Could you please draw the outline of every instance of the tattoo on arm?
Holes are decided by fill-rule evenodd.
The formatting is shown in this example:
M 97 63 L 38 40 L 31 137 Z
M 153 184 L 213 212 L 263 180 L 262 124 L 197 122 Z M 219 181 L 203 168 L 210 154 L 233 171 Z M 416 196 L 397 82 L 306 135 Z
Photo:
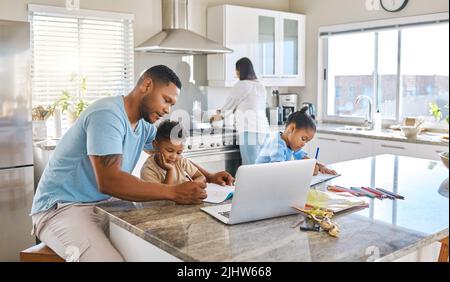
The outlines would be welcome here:
M 122 163 L 122 155 L 109 155 L 107 156 L 100 157 L 100 161 L 103 167 L 107 168 L 119 164 L 120 167 Z

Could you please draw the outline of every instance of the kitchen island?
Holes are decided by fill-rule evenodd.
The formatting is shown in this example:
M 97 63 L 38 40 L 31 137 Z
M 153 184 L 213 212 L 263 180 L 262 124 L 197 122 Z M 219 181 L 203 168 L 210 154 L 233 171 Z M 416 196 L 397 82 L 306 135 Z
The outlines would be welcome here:
M 298 215 L 288 216 L 232 226 L 225 226 L 199 209 L 207 204 L 196 206 L 182 206 L 169 202 L 135 203 L 119 201 L 99 205 L 95 212 L 109 216 L 111 241 L 127 261 L 217 261 L 222 262 L 239 261 L 393 261 L 401 259 L 447 237 L 449 224 L 448 171 L 440 162 L 390 155 L 384 155 L 336 164 L 332 167 L 343 175 L 327 183 L 345 186 L 367 186 L 383 188 L 404 196 L 405 200 L 367 200 L 370 204 L 369 208 L 352 213 L 334 217 L 341 229 L 340 238 L 333 238 L 323 232 L 305 232 L 291 226 L 298 220 Z M 325 189 L 326 184 L 321 184 L 314 189 Z

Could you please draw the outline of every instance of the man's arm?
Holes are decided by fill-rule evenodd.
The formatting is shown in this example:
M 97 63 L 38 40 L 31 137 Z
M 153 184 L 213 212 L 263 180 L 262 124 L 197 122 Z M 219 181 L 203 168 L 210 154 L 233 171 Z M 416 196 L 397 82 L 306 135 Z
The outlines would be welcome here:
M 147 183 L 136 177 L 121 170 L 122 162 L 122 155 L 111 155 L 107 156 L 90 156 L 90 158 L 95 174 L 98 187 L 100 192 L 123 200 L 139 202 L 163 200 L 169 200 L 181 204 L 199 204 L 206 198 L 206 194 L 204 190 L 206 186 L 199 183 L 189 182 L 181 185 L 171 186 L 155 183 Z
M 197 182 L 206 183 L 207 183 L 206 177 L 199 171 L 197 171 L 193 177 L 193 181 Z
M 219 172 L 214 174 L 210 173 L 200 166 L 195 163 L 191 161 L 206 178 L 207 182 L 210 183 L 214 183 L 223 186 L 229 185 L 227 186 L 232 186 L 234 182 L 234 178 L 229 173 L 225 171 Z

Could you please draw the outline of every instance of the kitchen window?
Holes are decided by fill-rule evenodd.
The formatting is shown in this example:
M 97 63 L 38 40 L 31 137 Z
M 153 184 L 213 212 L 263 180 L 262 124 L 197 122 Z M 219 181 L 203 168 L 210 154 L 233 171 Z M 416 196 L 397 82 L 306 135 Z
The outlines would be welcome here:
M 448 115 L 449 91 L 449 31 L 448 14 L 439 16 L 436 20 L 430 21 L 430 16 L 426 17 L 426 23 L 421 21 L 402 23 L 401 22 L 386 26 L 376 26 L 376 23 L 368 24 L 362 28 L 349 25 L 333 28 L 328 27 L 331 31 L 321 30 L 324 74 L 323 97 L 324 120 L 333 121 L 349 121 L 362 122 L 366 117 L 368 110 L 368 101 L 364 100 L 359 104 L 355 104 L 357 96 L 366 95 L 374 101 L 373 109 L 375 113 L 378 108 L 382 114 L 384 121 L 390 123 L 397 123 L 410 116 L 423 117 L 432 123 L 436 124 L 430 112 L 430 104 L 434 103 L 441 107 L 444 116 Z
M 91 102 L 103 97 L 114 95 L 126 95 L 134 86 L 133 15 L 84 10 L 70 11 L 63 8 L 34 5 L 29 5 L 30 19 L 32 30 L 32 86 L 33 106 L 40 105 L 48 105 L 54 103 L 64 91 L 75 97 L 82 98 Z

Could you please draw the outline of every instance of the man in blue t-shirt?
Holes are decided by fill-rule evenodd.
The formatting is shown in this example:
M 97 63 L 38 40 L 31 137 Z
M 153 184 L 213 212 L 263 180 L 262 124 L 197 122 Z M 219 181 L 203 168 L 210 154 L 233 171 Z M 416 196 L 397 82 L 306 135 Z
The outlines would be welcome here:
M 188 182 L 181 185 L 171 186 L 145 182 L 131 175 L 140 157 L 142 151 L 150 151 L 157 131 L 153 124 L 165 115 L 169 114 L 171 108 L 177 101 L 181 87 L 181 83 L 175 72 L 164 66 L 156 66 L 147 70 L 141 77 L 136 86 L 129 95 L 105 98 L 96 102 L 83 112 L 75 124 L 63 137 L 52 156 L 40 180 L 33 203 L 31 214 L 33 221 L 33 233 L 59 255 L 69 261 L 123 261 L 122 257 L 112 245 L 105 233 L 106 219 L 94 213 L 94 205 L 115 198 L 137 202 L 160 200 L 169 200 L 181 204 L 200 204 L 206 196 L 204 183 Z M 233 183 L 233 177 L 225 172 L 212 174 L 199 167 L 200 171 L 206 176 L 207 181 L 223 185 Z

